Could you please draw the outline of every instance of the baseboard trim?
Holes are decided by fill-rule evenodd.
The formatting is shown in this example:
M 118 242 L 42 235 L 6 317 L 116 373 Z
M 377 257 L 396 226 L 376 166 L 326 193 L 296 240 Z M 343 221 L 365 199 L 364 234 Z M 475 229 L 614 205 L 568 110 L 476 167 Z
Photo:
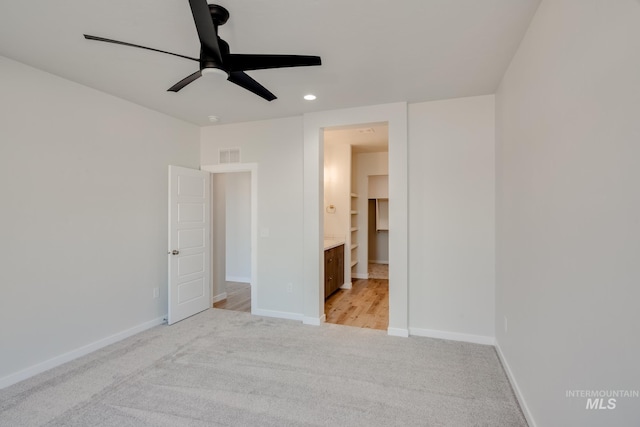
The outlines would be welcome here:
M 301 314 L 288 312 L 284 312 L 272 310 L 258 309 L 254 309 L 256 310 L 252 310 L 252 315 L 284 319 L 291 320 L 303 321 L 303 315 Z
M 247 283 L 251 283 L 251 279 L 250 277 L 234 276 L 226 276 L 225 280 L 229 282 Z
M 226 292 L 224 292 L 220 294 L 213 297 L 212 302 L 214 303 L 227 299 L 228 296 Z
M 65 353 L 4 377 L 0 379 L 0 389 L 5 388 L 12 385 L 46 371 L 98 350 L 102 348 L 137 334 L 151 328 L 165 323 L 166 315 L 128 329 Z
M 369 277 L 368 273 L 363 274 L 357 273 L 352 273 L 352 278 L 361 279 L 369 279 Z
M 389 261 L 387 260 L 368 260 L 368 263 L 379 264 L 389 265 Z
M 499 359 L 503 367 L 509 381 L 527 422 L 530 427 L 538 427 L 528 407 L 519 387 L 517 382 L 505 357 L 500 347 L 499 343 L 496 338 L 494 346 Z
M 303 316 L 302 320 L 303 324 L 305 324 L 315 326 L 319 326 L 326 321 L 326 315 L 324 314 L 319 317 L 313 317 Z
M 488 345 L 495 345 L 495 338 L 490 336 L 485 336 L 469 334 L 465 334 L 452 332 L 435 330 L 416 328 L 409 328 L 410 335 L 425 337 L 442 339 Z
M 340 289 L 348 290 L 352 289 L 352 282 L 348 282 L 350 283 L 344 283 L 341 287 L 340 285 Z
M 409 337 L 409 331 L 408 329 L 400 328 L 394 328 L 390 327 L 386 330 L 389 336 L 404 337 Z

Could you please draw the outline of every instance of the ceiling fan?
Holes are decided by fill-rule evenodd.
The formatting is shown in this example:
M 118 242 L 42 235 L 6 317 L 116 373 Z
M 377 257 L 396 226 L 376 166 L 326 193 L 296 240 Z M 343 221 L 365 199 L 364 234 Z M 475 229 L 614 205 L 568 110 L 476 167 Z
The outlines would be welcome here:
M 199 62 L 199 70 L 183 79 L 167 90 L 177 92 L 200 77 L 204 74 L 217 74 L 224 75 L 227 80 L 240 86 L 269 101 L 278 98 L 263 86 L 244 72 L 248 70 L 322 65 L 320 56 L 298 55 L 242 54 L 231 54 L 228 43 L 218 36 L 218 27 L 226 23 L 229 17 L 229 13 L 223 6 L 208 4 L 206 0 L 189 0 L 190 5 L 201 46 L 200 57 L 196 58 L 120 41 L 84 34 L 85 39 L 112 43 L 164 53 Z

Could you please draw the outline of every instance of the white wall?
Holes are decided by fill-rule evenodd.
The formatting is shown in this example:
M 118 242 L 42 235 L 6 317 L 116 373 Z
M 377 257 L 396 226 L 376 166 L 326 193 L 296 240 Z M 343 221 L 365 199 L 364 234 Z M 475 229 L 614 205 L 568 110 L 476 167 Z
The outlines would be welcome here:
M 351 241 L 352 235 L 350 231 L 351 225 L 351 151 L 351 145 L 343 143 L 335 143 L 331 144 L 325 143 L 324 152 L 324 204 L 323 208 L 324 218 L 324 236 L 345 241 L 344 254 L 344 281 L 341 285 L 351 285 Z M 328 205 L 333 205 L 336 210 L 332 213 L 327 211 Z
M 63 354 L 135 327 L 145 327 L 162 320 L 167 308 L 167 164 L 198 168 L 198 129 L 194 126 L 116 98 L 0 57 L 0 192 L 2 196 L 0 214 L 0 385 L 6 385 L 66 359 Z M 160 287 L 160 298 L 152 299 L 154 287 Z
M 218 148 L 241 147 L 242 163 L 258 162 L 258 256 L 257 277 L 258 289 L 256 314 L 277 315 L 302 318 L 302 252 L 303 248 L 302 203 L 302 117 L 291 118 L 205 127 L 201 129 L 201 163 L 205 165 L 218 164 Z M 292 292 L 288 292 L 290 283 Z
M 324 235 L 348 239 L 350 226 L 351 160 L 351 146 L 348 144 L 325 144 L 324 151 L 324 204 L 323 208 L 324 218 Z M 336 209 L 335 213 L 328 213 L 326 208 L 332 204 Z
M 566 398 L 566 390 L 638 390 L 640 386 L 640 309 L 640 186 L 640 4 L 633 0 L 549 0 L 543 1 L 497 92 L 497 266 L 496 319 L 498 344 L 528 408 L 528 417 L 540 426 L 637 426 L 640 419 L 640 399 L 618 399 L 615 410 L 585 410 L 587 398 Z M 503 329 L 504 317 L 508 317 L 508 332 Z
M 445 337 L 492 343 L 494 334 L 494 285 L 495 281 L 494 244 L 494 96 L 483 96 L 409 105 L 409 266 L 410 299 L 409 314 L 410 330 L 412 334 L 437 336 L 443 331 Z
M 251 278 L 251 176 L 249 172 L 226 173 L 226 187 L 224 204 L 226 211 L 225 215 L 226 221 L 226 280 L 231 281 L 249 283 Z
M 407 170 L 401 166 L 402 147 L 395 152 L 396 178 L 391 169 L 391 151 L 388 161 L 379 160 L 385 167 L 370 174 L 389 174 L 391 209 L 395 209 L 396 221 L 409 214 L 410 230 L 408 241 L 396 232 L 396 246 L 403 242 L 410 250 L 410 269 L 405 268 L 407 256 L 400 257 L 391 244 L 390 255 L 399 258 L 396 264 L 390 259 L 390 278 L 397 303 L 392 333 L 400 333 L 407 324 L 402 322 L 407 308 L 404 274 L 411 277 L 410 324 L 412 333 L 426 335 L 446 334 L 446 337 L 483 342 L 493 342 L 494 330 L 494 96 L 484 96 L 409 105 L 409 178 L 410 208 L 409 212 L 393 195 Z M 260 172 L 258 212 L 260 232 L 268 231 L 268 237 L 260 237 L 258 251 L 259 309 L 275 314 L 305 314 L 303 281 L 308 280 L 319 293 L 319 277 L 305 277 L 302 264 L 307 248 L 303 233 L 316 233 L 303 227 L 305 199 L 303 192 L 303 164 L 313 165 L 319 177 L 321 165 L 319 158 L 313 159 L 311 147 L 304 161 L 301 143 L 303 134 L 301 117 L 216 126 L 202 129 L 201 164 L 217 163 L 217 150 L 222 147 L 241 147 L 244 162 L 257 162 Z M 385 117 L 385 105 L 321 114 L 308 130 L 314 132 L 315 140 L 310 145 L 316 146 L 320 137 L 312 130 L 322 128 L 321 123 L 333 126 L 367 121 L 369 110 L 374 118 Z M 399 117 L 390 133 L 395 135 L 393 144 L 402 144 L 402 129 L 397 128 L 404 121 Z M 316 226 L 319 231 L 323 206 L 318 199 Z M 310 295 L 309 307 L 316 305 L 316 295 Z M 357 161 L 358 176 L 367 170 Z M 308 173 L 318 184 L 317 195 L 322 184 L 314 174 Z M 287 283 L 293 283 L 293 293 L 287 293 Z M 359 215 L 365 222 L 361 228 L 366 231 L 366 215 Z M 358 193 L 367 185 L 358 183 Z M 400 277 L 394 283 L 392 274 Z M 317 251 L 321 247 L 318 234 Z M 312 182 L 307 182 L 310 188 L 316 185 Z

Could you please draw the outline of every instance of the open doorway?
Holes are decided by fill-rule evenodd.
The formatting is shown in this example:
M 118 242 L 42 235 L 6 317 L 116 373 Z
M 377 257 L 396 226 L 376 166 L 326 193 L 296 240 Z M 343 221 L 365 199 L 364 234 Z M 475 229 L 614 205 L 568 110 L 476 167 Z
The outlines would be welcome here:
M 255 274 L 257 261 L 257 164 L 228 164 L 205 166 L 201 168 L 211 172 L 212 214 L 211 224 L 212 234 L 212 298 L 211 305 L 216 308 L 254 313 L 257 309 L 257 283 Z
M 386 330 L 389 324 L 388 227 L 388 172 L 388 123 L 369 123 L 324 129 L 324 210 L 322 219 L 324 232 L 324 311 L 327 323 Z M 339 275 L 332 263 L 344 267 Z M 369 233 L 372 214 L 375 233 Z M 372 211 L 369 207 L 370 199 L 374 202 Z M 386 270 L 386 276 L 382 277 L 381 269 Z M 374 266 L 375 274 L 370 270 Z

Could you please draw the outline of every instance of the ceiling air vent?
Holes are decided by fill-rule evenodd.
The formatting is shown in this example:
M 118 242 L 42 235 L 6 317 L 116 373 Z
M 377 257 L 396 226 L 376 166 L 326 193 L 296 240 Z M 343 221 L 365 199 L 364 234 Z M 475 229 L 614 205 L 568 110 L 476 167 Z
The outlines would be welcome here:
M 240 163 L 240 148 L 230 148 L 226 149 L 219 149 L 219 164 Z

